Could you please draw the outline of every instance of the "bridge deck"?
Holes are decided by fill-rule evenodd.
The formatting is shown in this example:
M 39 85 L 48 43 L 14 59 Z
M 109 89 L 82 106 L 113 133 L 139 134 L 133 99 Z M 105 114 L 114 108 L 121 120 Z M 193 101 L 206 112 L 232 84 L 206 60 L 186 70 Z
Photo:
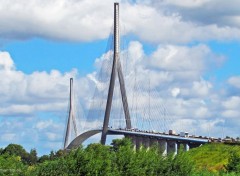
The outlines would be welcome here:
M 187 137 L 183 137 L 176 135 L 171 135 L 167 134 L 157 133 L 142 131 L 133 130 L 115 129 L 108 129 L 108 134 L 111 135 L 128 135 L 143 136 L 155 138 L 162 139 L 170 140 L 174 140 L 184 142 L 202 143 L 207 143 L 210 141 L 207 139 L 201 138 Z
M 171 140 L 184 143 L 188 143 L 203 144 L 207 143 L 210 141 L 208 139 L 200 138 L 187 137 L 183 137 L 176 135 L 171 135 L 167 134 L 150 132 L 137 130 L 116 129 L 115 129 L 109 128 L 107 132 L 108 135 L 119 135 L 138 136 L 147 137 L 151 138 L 155 138 L 159 140 L 163 139 L 167 140 Z M 85 132 L 78 136 L 68 145 L 67 149 L 69 149 L 77 147 L 82 144 L 85 140 L 94 135 L 102 132 L 102 129 L 93 129 L 95 130 L 90 130 Z

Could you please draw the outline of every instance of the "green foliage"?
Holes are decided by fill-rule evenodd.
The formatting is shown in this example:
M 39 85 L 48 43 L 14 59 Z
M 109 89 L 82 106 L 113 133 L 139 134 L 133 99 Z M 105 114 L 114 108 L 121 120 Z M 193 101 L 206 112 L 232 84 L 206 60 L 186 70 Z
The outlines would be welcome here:
M 29 154 L 21 145 L 15 144 L 9 144 L 6 148 L 2 150 L 1 154 L 4 155 L 14 156 L 18 156 L 22 159 L 21 160 L 24 164 L 33 165 L 37 163 L 37 153 L 36 149 L 32 149 Z
M 9 154 L 3 154 L 1 155 L 0 156 L 0 175 L 2 176 L 7 175 L 5 176 L 11 175 L 15 176 L 19 175 L 23 175 L 25 170 L 27 170 L 27 166 L 25 166 L 21 160 L 21 157 L 19 156 L 13 156 L 15 155 L 10 156 Z
M 118 151 L 120 147 L 127 146 L 131 146 L 132 144 L 130 139 L 128 138 L 124 138 L 122 139 L 114 139 L 111 144 L 112 145 L 112 149 L 115 151 Z
M 65 154 L 57 158 L 52 151 L 53 160 L 47 160 L 44 162 L 39 164 L 33 173 L 36 175 L 77 175 L 82 176 L 101 175 L 112 176 L 110 175 L 119 176 L 126 176 L 131 175 L 136 176 L 140 175 L 145 176 L 157 175 L 170 176 L 186 176 L 191 174 L 193 169 L 193 165 L 186 153 L 180 153 L 177 157 L 169 156 L 162 156 L 162 153 L 156 148 L 158 147 L 147 149 L 142 147 L 141 149 L 137 151 L 133 149 L 133 147 L 129 139 L 124 139 L 120 140 L 114 140 L 112 147 L 108 146 L 104 146 L 100 144 L 90 144 L 85 150 L 81 147 L 76 150 L 71 151 L 69 154 Z
M 240 175 L 240 150 L 239 146 L 233 146 L 221 144 L 210 144 L 185 152 L 181 149 L 177 155 L 169 155 L 163 156 L 157 145 L 147 149 L 143 147 L 136 151 L 128 138 L 113 140 L 112 146 L 104 146 L 100 144 L 91 144 L 84 148 L 82 146 L 67 153 L 62 150 L 55 152 L 51 151 L 50 155 L 45 155 L 37 159 L 37 152 L 34 148 L 28 153 L 20 146 L 15 144 L 11 144 L 2 150 L 0 157 L 0 175 L 19 175 L 30 176 L 34 175 L 45 176 L 73 176 L 77 175 L 82 176 L 89 176 L 96 175 L 100 176 L 104 175 L 109 176 L 140 176 L 154 176 L 156 175 L 167 176 L 233 176 Z M 25 160 L 23 160 L 23 156 L 25 156 Z
M 196 165 L 196 169 L 199 170 L 207 170 L 213 172 L 218 172 L 222 170 L 225 170 L 225 167 L 223 166 L 227 165 L 228 161 L 228 159 L 230 156 L 230 151 L 235 151 L 238 153 L 240 153 L 240 146 L 235 145 L 235 146 L 223 144 L 221 143 L 212 143 L 210 144 L 206 144 L 202 146 L 197 148 L 191 149 L 188 153 Z
M 49 161 L 47 161 L 38 165 L 38 167 L 34 170 L 32 171 L 32 175 L 47 176 L 51 176 L 66 175 L 71 175 L 68 166 L 68 160 L 66 160 L 63 158 L 58 158 L 60 159 Z
M 30 165 L 32 165 L 36 164 L 38 160 L 37 153 L 36 149 L 31 149 L 31 150 L 28 156 L 28 160 Z
M 179 154 L 174 157 L 173 157 L 171 165 L 171 174 L 170 172 L 169 176 L 171 175 L 180 176 L 192 175 L 194 167 L 194 163 L 191 158 L 188 154 L 188 153 L 185 152 L 180 150 Z
M 10 144 L 0 153 L 3 154 L 7 154 L 12 156 L 13 155 L 17 156 L 21 156 L 22 158 L 26 156 L 27 154 L 26 150 L 20 145 L 16 144 Z
M 83 167 L 82 171 L 77 174 L 79 174 L 88 176 L 95 175 L 109 175 L 109 174 L 111 171 L 111 164 L 112 152 L 111 154 L 110 149 L 108 146 L 104 146 L 100 144 L 90 144 L 85 150 L 85 156 L 82 158 L 84 161 L 80 167 Z M 79 159 L 78 161 L 79 165 L 81 161 Z
M 42 156 L 38 159 L 39 164 L 40 163 L 42 163 L 48 160 L 50 160 L 50 159 L 49 155 L 44 155 Z
M 230 155 L 230 158 L 228 164 L 226 166 L 226 170 L 229 172 L 235 172 L 240 174 L 240 154 L 235 151 L 232 151 Z

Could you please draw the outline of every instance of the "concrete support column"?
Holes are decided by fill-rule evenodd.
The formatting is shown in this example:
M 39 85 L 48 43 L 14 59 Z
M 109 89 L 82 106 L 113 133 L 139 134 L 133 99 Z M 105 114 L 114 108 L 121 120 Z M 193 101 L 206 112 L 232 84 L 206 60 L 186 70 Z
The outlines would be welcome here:
M 150 147 L 156 146 L 157 145 L 158 147 L 158 140 L 155 138 L 150 138 Z
M 175 141 L 168 141 L 167 144 L 167 152 L 168 154 L 173 153 L 175 156 L 177 153 L 177 142 Z
M 133 147 L 134 151 L 136 148 L 136 136 L 135 137 L 134 135 L 129 137 L 131 140 Z
M 182 143 L 177 142 L 177 153 L 181 152 L 180 151 L 180 150 Z
M 190 144 L 186 143 L 182 145 L 184 145 L 184 151 L 189 151 L 189 145 Z
M 138 151 L 141 147 L 143 143 L 143 140 L 141 136 L 135 136 L 136 140 L 136 148 Z
M 143 137 L 143 146 L 147 149 L 149 149 L 150 144 L 150 140 L 149 137 Z
M 167 141 L 163 139 L 159 139 L 161 140 L 158 140 L 158 145 L 160 150 L 160 152 L 161 150 L 163 155 L 167 155 L 167 148 L 168 144 L 167 146 Z

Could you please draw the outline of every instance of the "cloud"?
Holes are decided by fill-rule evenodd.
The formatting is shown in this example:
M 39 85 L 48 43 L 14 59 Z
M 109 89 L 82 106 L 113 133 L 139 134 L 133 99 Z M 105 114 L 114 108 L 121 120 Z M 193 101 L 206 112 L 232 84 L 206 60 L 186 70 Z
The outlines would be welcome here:
M 122 34 L 138 36 L 142 40 L 157 43 L 186 43 L 194 41 L 223 40 L 239 40 L 240 36 L 239 21 L 239 2 L 235 0 L 231 0 L 231 2 L 219 1 L 215 0 L 211 1 L 206 0 L 202 1 L 186 1 L 180 3 L 176 1 L 165 0 L 163 1 L 137 1 L 135 4 L 130 1 L 124 1 L 120 2 L 120 8 L 121 28 Z M 26 0 L 19 2 L 11 0 L 7 1 L 0 1 L 0 41 L 3 43 L 13 40 L 20 40 L 33 38 L 37 37 L 55 40 L 76 41 L 90 41 L 107 38 L 110 33 L 111 27 L 113 23 L 113 5 L 114 1 L 108 0 L 103 2 L 98 0 L 87 1 L 87 0 L 78 1 L 74 0 L 52 0 L 50 1 L 34 0 L 30 2 Z
M 184 2 L 180 2 L 176 0 L 165 0 L 161 3 L 164 4 L 169 5 L 173 5 L 181 7 L 190 8 L 198 8 L 204 5 L 210 1 L 211 0 L 197 0 L 193 1 L 189 0 L 184 0 Z
M 235 77 L 230 77 L 228 81 L 229 84 L 234 87 L 238 89 L 240 89 L 240 76 L 233 76 Z
M 6 141 L 10 142 L 14 140 L 16 138 L 16 134 L 14 133 L 6 133 L 2 135 L 1 134 L 1 139 L 2 141 Z
M 0 102 L 2 105 L 0 109 L 0 114 L 5 115 L 31 114 L 32 112 L 39 111 L 55 111 L 61 109 L 65 107 L 68 99 L 69 81 L 70 77 L 76 77 L 77 73 L 75 69 L 70 72 L 62 73 L 56 70 L 52 70 L 50 73 L 44 72 L 34 72 L 31 74 L 26 74 L 21 71 L 19 71 L 14 67 L 14 63 L 9 53 L 5 52 L 0 52 L 0 73 L 1 81 L 0 94 L 1 98 Z
M 187 0 L 180 2 L 176 0 L 164 0 L 162 1 L 151 1 L 153 5 L 159 9 L 164 9 L 165 13 L 177 13 L 182 17 L 184 21 L 191 21 L 195 23 L 205 25 L 216 24 L 216 25 L 221 27 L 228 26 L 234 28 L 239 28 L 239 22 L 240 12 L 239 8 L 237 8 L 240 4 L 239 5 L 239 1 L 235 0 L 226 1 L 222 0 L 209 0 L 195 1 Z
M 69 91 L 69 80 L 72 76 L 74 79 L 74 91 L 80 87 L 81 90 L 78 95 L 79 97 L 75 97 L 77 102 L 78 98 L 79 98 L 85 107 L 92 96 L 88 96 L 89 92 L 93 91 L 96 84 L 86 76 L 86 77 L 79 78 L 77 74 L 77 70 L 73 69 L 72 71 L 63 73 L 57 70 L 51 70 L 49 73 L 44 71 L 40 72 L 36 71 L 30 74 L 27 74 L 21 71 L 16 68 L 13 60 L 8 52 L 0 52 L 0 75 L 1 79 L 0 96 L 0 114 L 1 122 L 0 120 L 1 134 L 1 146 L 11 143 L 17 143 L 21 144 L 30 150 L 30 148 L 39 148 L 41 145 L 46 151 L 55 150 L 61 148 L 65 127 L 65 123 L 68 109 Z M 78 125 L 89 127 L 93 125 L 93 123 L 79 123 Z M 80 107 L 76 108 L 76 112 L 80 112 Z M 97 120 L 95 124 L 100 124 Z M 80 117 L 83 118 L 82 113 Z
M 151 62 L 153 66 L 171 71 L 192 71 L 202 73 L 206 66 L 205 62 L 207 62 L 207 57 L 212 55 L 210 54 L 212 54 L 209 48 L 205 45 L 199 45 L 191 47 L 181 46 L 165 45 L 167 46 L 159 46 L 159 47 L 152 55 L 152 57 Z
M 204 135 L 209 135 L 209 133 L 222 138 L 222 126 L 226 125 L 225 130 L 230 130 L 232 134 L 237 134 L 238 130 L 234 127 L 237 123 L 237 119 L 228 119 L 234 115 L 227 113 L 231 109 L 227 106 L 223 106 L 222 102 L 225 102 L 228 97 L 225 92 L 217 89 L 217 85 L 204 77 L 210 70 L 219 68 L 223 61 L 223 56 L 214 54 L 208 46 L 202 44 L 191 46 L 165 45 L 161 45 L 154 51 L 148 55 L 144 52 L 142 44 L 136 41 L 129 42 L 127 59 L 121 55 L 122 62 L 128 66 L 123 66 L 128 99 L 133 124 L 139 128 L 143 127 L 147 129 L 151 126 L 154 130 L 163 131 L 165 126 L 169 129 L 186 130 L 193 129 Z M 120 113 L 119 106 L 121 109 L 121 100 L 119 90 L 118 79 L 114 91 L 115 91 L 112 108 L 112 120 L 117 127 L 117 122 L 124 122 L 123 114 Z M 96 99 L 95 106 L 97 101 L 102 101 L 101 98 Z M 187 126 L 187 121 L 191 122 L 191 125 Z M 101 110 L 106 107 L 104 102 Z M 230 120 L 232 125 L 228 127 Z M 146 109 L 151 108 L 150 112 Z M 181 129 L 177 126 L 180 125 Z M 239 112 L 235 109 L 234 111 Z M 96 74 L 94 74 L 95 79 Z
M 200 78 L 200 80 L 193 81 L 191 86 L 190 84 L 189 87 L 184 87 L 181 89 L 180 90 L 180 96 L 187 98 L 191 97 L 191 98 L 195 97 L 204 98 L 209 97 L 207 96 L 211 95 L 212 91 L 212 84 L 208 81 L 207 81 L 202 78 Z
M 178 131 L 185 131 L 189 132 L 190 135 L 202 136 L 213 137 L 225 137 L 225 133 L 224 133 L 222 124 L 223 124 L 226 122 L 222 119 L 215 119 L 211 120 L 199 119 L 180 119 L 182 120 L 176 119 L 173 123 L 172 127 Z M 187 126 L 188 128 L 185 127 Z
M 224 109 L 223 112 L 223 116 L 227 118 L 231 118 L 235 119 L 239 118 L 240 114 L 239 110 L 240 104 L 240 97 L 238 96 L 231 96 L 233 97 L 228 97 L 224 102 L 223 100 L 222 105 Z
M 199 9 L 194 9 L 192 14 L 184 14 L 184 12 L 188 10 L 178 4 L 187 5 L 187 7 L 191 7 L 195 5 L 199 6 L 205 2 L 194 1 L 194 3 L 187 1 L 183 3 L 176 3 L 176 1 L 152 1 L 152 3 L 142 3 L 138 1 L 140 3 L 134 5 L 124 4 L 124 11 L 122 15 L 123 23 L 125 27 L 127 32 L 134 34 L 138 36 L 143 40 L 158 43 L 158 42 L 165 43 L 186 43 L 194 41 L 221 40 L 239 40 L 240 35 L 239 28 L 234 25 L 229 24 L 223 25 L 219 25 L 217 19 L 213 19 L 210 23 L 205 23 L 193 19 L 185 18 L 189 16 L 190 17 L 195 14 L 204 19 L 208 19 L 219 15 L 214 14 L 215 12 L 216 6 L 213 5 L 211 10 L 207 11 L 209 6 L 205 6 Z M 220 4 L 224 6 L 225 2 L 221 0 Z M 234 1 L 234 3 L 237 8 L 238 2 Z M 233 19 L 237 17 L 231 17 L 228 19 Z M 219 1 L 215 1 L 215 3 L 219 4 Z M 220 7 L 218 9 L 225 9 Z M 206 3 L 209 1 L 205 1 Z
M 175 87 L 175 89 L 174 87 L 171 91 L 173 97 L 177 97 L 179 95 L 180 91 L 180 89 Z
M 53 125 L 54 124 L 53 120 L 48 120 L 46 121 L 41 121 L 37 122 L 36 127 L 38 130 L 42 130 L 48 128 L 48 127 Z
M 25 0 L 20 2 L 12 1 L 0 1 L 0 22 L 1 26 L 0 35 L 2 39 L 25 39 L 35 37 L 42 37 L 54 39 L 60 39 L 76 41 L 87 41 L 95 39 L 101 39 L 107 37 L 112 25 L 112 11 L 113 1 L 109 0 L 103 2 L 96 0 L 90 2 L 86 0 L 81 1 L 71 0 L 57 0 L 47 1 L 35 0 L 30 2 Z
M 13 61 L 10 56 L 8 52 L 0 52 L 0 59 L 1 57 L 0 64 L 0 70 L 10 70 L 14 69 L 14 65 Z

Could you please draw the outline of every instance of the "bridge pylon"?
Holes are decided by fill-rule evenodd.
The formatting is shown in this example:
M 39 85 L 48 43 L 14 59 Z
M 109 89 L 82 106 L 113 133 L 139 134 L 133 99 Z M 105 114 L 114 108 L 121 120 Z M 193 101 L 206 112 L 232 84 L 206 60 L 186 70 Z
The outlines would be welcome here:
M 105 112 L 103 126 L 101 140 L 101 144 L 105 145 L 106 141 L 106 137 L 108 132 L 108 127 L 111 109 L 113 96 L 114 88 L 115 84 L 116 74 L 118 74 L 118 77 L 120 85 L 121 94 L 124 112 L 126 125 L 126 128 L 129 129 L 131 128 L 131 122 L 128 104 L 125 86 L 120 59 L 120 45 L 119 26 L 119 3 L 114 3 L 114 49 L 113 60 L 112 69 L 109 87 L 108 91 L 108 95 Z
M 75 116 L 74 112 L 73 97 L 73 78 L 70 78 L 70 90 L 69 103 L 70 107 L 69 105 L 69 111 L 68 115 L 67 124 L 65 136 L 64 141 L 64 150 L 68 145 L 70 133 L 70 131 L 71 121 L 73 124 L 75 136 L 77 136 L 77 129 Z

